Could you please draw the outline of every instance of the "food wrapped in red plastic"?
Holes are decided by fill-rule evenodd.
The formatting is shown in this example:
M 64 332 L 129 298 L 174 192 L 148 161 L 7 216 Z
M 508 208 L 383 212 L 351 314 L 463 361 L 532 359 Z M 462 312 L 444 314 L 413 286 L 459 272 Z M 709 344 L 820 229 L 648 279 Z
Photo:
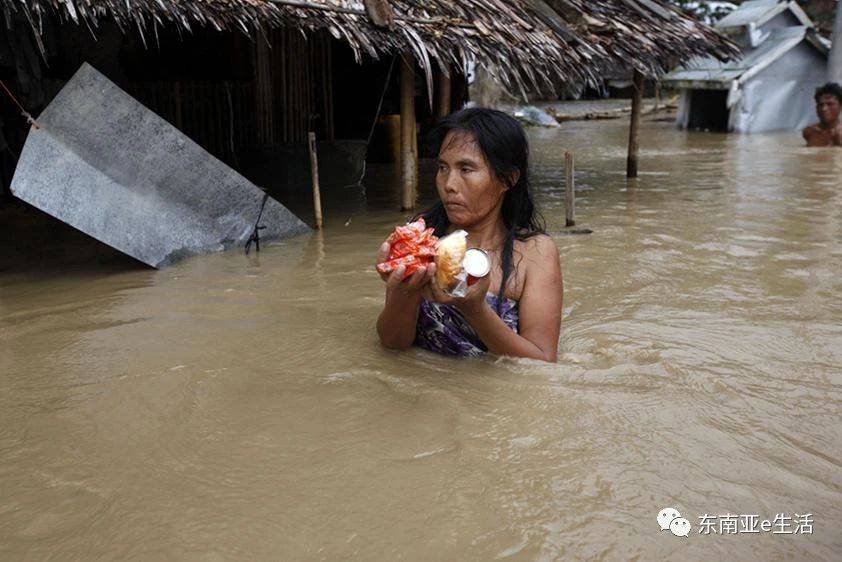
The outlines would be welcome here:
M 398 226 L 386 241 L 391 245 L 386 261 L 377 265 L 378 273 L 389 274 L 403 264 L 406 268 L 403 279 L 411 275 L 419 268 L 433 262 L 436 252 L 435 246 L 438 239 L 433 233 L 434 228 L 427 228 L 423 218 L 419 218 L 418 220 L 403 226 Z

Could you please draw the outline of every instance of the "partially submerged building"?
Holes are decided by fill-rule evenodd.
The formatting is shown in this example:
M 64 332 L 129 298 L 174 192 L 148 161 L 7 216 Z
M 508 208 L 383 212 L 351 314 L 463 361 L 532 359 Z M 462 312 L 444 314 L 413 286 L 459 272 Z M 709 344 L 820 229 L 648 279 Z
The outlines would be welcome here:
M 470 59 L 492 66 L 511 85 L 548 82 L 551 76 L 581 77 L 587 61 L 523 6 L 496 0 L 477 6 L 438 1 L 406 4 L 375 0 L 338 2 L 322 0 L 177 1 L 165 0 L 155 2 L 12 0 L 3 2 L 5 24 L 0 32 L 0 76 L 32 115 L 36 116 L 85 61 L 229 165 L 248 174 L 255 170 L 261 184 L 286 181 L 298 187 L 304 177 L 297 163 L 306 163 L 307 132 L 314 131 L 323 150 L 334 148 L 353 159 L 365 156 L 365 145 L 377 114 L 400 114 L 400 59 L 408 59 L 421 79 L 411 89 L 412 100 L 432 101 L 433 83 L 444 95 L 437 96 L 438 108 L 429 103 L 416 103 L 413 112 L 423 124 L 433 119 L 434 110 L 444 112 L 464 101 L 460 71 Z M 8 147 L 1 166 L 3 185 L 7 187 L 28 127 L 10 99 L 0 99 L 0 119 Z M 330 181 L 329 172 L 320 179 Z
M 470 63 L 484 67 L 515 92 L 554 87 L 561 83 L 598 83 L 607 69 L 619 66 L 657 77 L 674 61 L 702 55 L 727 57 L 734 51 L 730 42 L 660 0 L 604 0 L 592 3 L 575 0 L 486 0 L 482 2 L 430 0 L 163 0 L 141 3 L 112 0 L 2 0 L 4 25 L 0 33 L 0 77 L 35 118 L 85 61 L 222 161 L 270 192 L 294 211 L 311 205 L 307 136 L 312 131 L 319 140 L 319 162 L 327 164 L 319 179 L 329 184 L 332 170 L 348 168 L 336 182 L 352 177 L 378 137 L 377 122 L 397 141 L 402 168 L 401 207 L 411 208 L 415 202 L 418 134 L 466 100 L 464 75 Z M 29 125 L 9 98 L 0 99 L 0 179 L 6 194 Z
M 747 133 L 798 129 L 815 120 L 814 89 L 826 81 L 829 45 L 818 33 L 807 15 L 794 1 L 752 0 L 744 3 L 717 23 L 716 27 L 740 46 L 743 56 L 725 63 L 713 58 L 696 58 L 663 77 L 663 86 L 681 90 L 677 122 L 680 127 L 690 129 Z
M 138 3 L 109 0 L 3 0 L 5 24 L 0 32 L 0 74 L 31 114 L 36 115 L 85 61 L 218 157 L 238 169 L 259 168 L 282 154 L 299 161 L 309 130 L 327 147 L 339 140 L 367 143 L 376 114 L 400 114 L 400 68 L 391 64 L 395 57 L 412 61 L 420 79 L 412 89 L 416 118 L 423 128 L 465 100 L 464 73 L 469 62 L 488 69 L 515 93 L 573 83 L 598 83 L 608 68 L 635 68 L 651 76 L 659 75 L 675 62 L 699 55 L 728 56 L 733 52 L 725 39 L 662 1 L 490 0 L 484 2 L 396 0 L 164 0 Z M 9 100 L 1 100 L 0 118 L 9 148 L 0 167 L 0 178 L 6 187 L 27 128 Z M 365 148 L 345 142 L 343 149 L 365 155 Z M 290 173 L 293 183 L 303 176 Z

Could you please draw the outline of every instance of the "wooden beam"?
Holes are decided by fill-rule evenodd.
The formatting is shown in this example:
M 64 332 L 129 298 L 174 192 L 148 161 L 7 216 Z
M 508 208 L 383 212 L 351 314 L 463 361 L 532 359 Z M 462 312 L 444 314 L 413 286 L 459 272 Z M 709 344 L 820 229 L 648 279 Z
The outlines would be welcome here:
M 314 132 L 310 131 L 308 134 L 308 145 L 310 158 L 311 168 L 312 188 L 313 192 L 315 223 L 315 229 L 318 230 L 322 228 L 323 221 L 320 192 L 318 169 L 317 150 L 316 137 Z
M 401 63 L 401 97 L 400 101 L 401 119 L 401 166 L 402 178 L 401 201 L 401 210 L 405 211 L 414 209 L 417 189 L 417 152 L 415 148 L 416 144 L 415 85 L 415 73 L 414 60 L 410 54 L 404 54 Z
M 442 119 L 451 113 L 451 107 L 452 87 L 451 76 L 446 75 L 444 72 L 440 72 L 438 77 L 437 98 L 436 117 Z
M 629 139 L 627 166 L 627 178 L 637 178 L 638 172 L 639 130 L 644 82 L 644 76 L 639 70 L 634 70 L 632 82 L 633 91 L 632 94 L 632 107 L 630 120 Z

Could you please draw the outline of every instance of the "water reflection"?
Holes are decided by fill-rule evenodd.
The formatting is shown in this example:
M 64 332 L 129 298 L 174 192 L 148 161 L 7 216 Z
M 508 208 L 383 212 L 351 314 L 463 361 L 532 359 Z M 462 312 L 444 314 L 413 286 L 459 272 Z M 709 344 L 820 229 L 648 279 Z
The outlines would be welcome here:
M 65 558 L 240 559 L 432 558 L 437 559 L 658 559 L 678 552 L 688 558 L 833 558 L 840 548 L 842 475 L 838 414 L 842 398 L 842 303 L 840 299 L 840 153 L 804 150 L 795 134 L 744 137 L 687 133 L 659 123 L 644 126 L 640 179 L 624 179 L 626 129 L 620 121 L 567 122 L 560 130 L 532 131 L 536 190 L 551 232 L 564 231 L 564 150 L 574 150 L 577 161 L 577 226 L 594 230 L 589 236 L 556 235 L 565 273 L 565 306 L 559 365 L 509 359 L 454 360 L 415 350 L 399 354 L 379 348 L 373 326 L 384 295 L 372 264 L 378 244 L 406 214 L 395 211 L 397 183 L 387 170 L 373 170 L 365 194 L 325 198 L 326 230 L 264 248 L 259 255 L 234 252 L 191 259 L 163 271 L 128 270 L 0 279 L 0 543 L 10 559 L 49 557 L 60 551 Z M 813 536 L 699 537 L 697 516 L 731 512 L 773 517 L 779 512 L 816 514 Z M 677 506 L 695 528 L 685 542 L 659 532 L 654 516 L 664 506 Z

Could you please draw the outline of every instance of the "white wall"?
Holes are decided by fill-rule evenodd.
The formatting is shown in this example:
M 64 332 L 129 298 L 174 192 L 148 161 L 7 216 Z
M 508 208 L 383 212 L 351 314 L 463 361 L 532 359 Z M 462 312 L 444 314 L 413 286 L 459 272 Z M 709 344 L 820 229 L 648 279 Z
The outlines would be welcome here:
M 773 29 L 790 27 L 803 25 L 791 11 L 787 10 L 774 17 L 760 27 L 762 30 L 767 31 Z
M 795 130 L 817 121 L 813 96 L 815 89 L 826 81 L 826 58 L 804 41 L 743 85 L 743 94 L 740 101 L 732 108 L 729 123 L 731 129 L 737 132 L 753 133 L 777 130 Z

